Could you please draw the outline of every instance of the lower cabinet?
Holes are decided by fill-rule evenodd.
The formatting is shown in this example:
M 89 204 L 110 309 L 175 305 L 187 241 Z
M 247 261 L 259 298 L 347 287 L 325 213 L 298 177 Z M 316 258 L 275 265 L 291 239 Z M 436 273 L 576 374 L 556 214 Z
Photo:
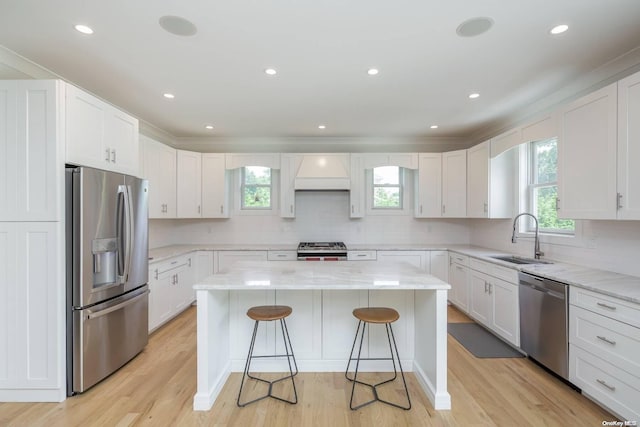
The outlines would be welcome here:
M 398 351 L 401 358 L 406 358 L 414 354 L 414 350 L 412 346 L 414 342 L 414 292 L 386 290 L 383 291 L 373 290 L 369 292 L 369 307 L 388 307 L 397 310 L 400 316 L 398 320 L 392 324 L 393 331 Z M 389 348 L 389 342 L 384 325 L 369 324 L 367 327 L 369 342 L 369 357 L 383 358 L 390 357 Z
M 257 250 L 255 251 L 217 251 L 217 268 L 216 272 L 220 272 L 228 269 L 231 264 L 241 261 L 268 261 L 268 251 L 264 250 Z
M 193 288 L 197 277 L 195 253 L 190 253 L 166 261 L 151 265 L 149 272 L 149 332 L 153 331 L 188 307 L 195 299 Z
M 469 310 L 469 270 L 468 266 L 469 260 L 467 256 L 455 253 L 449 253 L 449 264 L 448 281 L 452 287 L 449 291 L 449 301 L 464 312 L 467 313 Z
M 387 261 L 394 262 L 404 262 L 409 263 L 425 271 L 430 271 L 430 266 L 429 251 L 412 251 L 392 250 L 386 251 L 377 251 L 377 262 L 383 262 Z
M 352 347 L 358 321 L 352 313 L 355 308 L 368 306 L 368 291 L 356 290 L 326 290 L 322 292 L 322 341 L 324 344 L 322 351 L 322 359 L 346 360 Z M 368 357 L 368 340 L 365 338 L 362 355 Z
M 581 388 L 582 392 L 624 420 L 640 420 L 640 351 L 640 305 L 599 294 L 577 287 L 571 286 L 569 292 L 570 303 L 569 308 L 569 378 L 572 383 Z

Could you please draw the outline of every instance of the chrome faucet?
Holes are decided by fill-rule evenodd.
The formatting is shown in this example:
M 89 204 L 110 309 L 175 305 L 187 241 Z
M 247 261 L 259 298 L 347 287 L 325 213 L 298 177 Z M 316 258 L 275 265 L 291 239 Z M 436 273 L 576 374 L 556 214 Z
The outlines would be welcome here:
M 522 216 L 530 216 L 535 222 L 535 232 L 534 255 L 534 259 L 541 259 L 539 258 L 545 254 L 540 251 L 539 236 L 539 232 L 538 221 L 536 217 L 532 214 L 524 212 L 526 213 L 521 213 L 517 215 L 514 219 L 513 224 L 512 243 L 517 243 L 516 231 L 516 227 L 518 218 Z

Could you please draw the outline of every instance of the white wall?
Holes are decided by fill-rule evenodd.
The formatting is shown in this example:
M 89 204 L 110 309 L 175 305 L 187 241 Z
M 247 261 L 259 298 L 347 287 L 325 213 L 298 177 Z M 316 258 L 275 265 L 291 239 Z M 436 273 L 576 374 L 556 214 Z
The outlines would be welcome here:
M 547 244 L 542 242 L 541 249 L 549 259 L 632 275 L 640 277 L 640 221 L 582 221 L 582 236 L 576 239 L 569 245 Z M 471 244 L 488 247 L 506 252 L 533 257 L 533 239 L 520 238 L 516 244 L 511 244 L 512 220 L 472 220 L 468 223 L 470 228 Z
M 416 219 L 409 215 L 393 215 L 369 216 L 359 219 L 349 219 L 349 193 L 336 191 L 296 192 L 296 219 L 285 219 L 275 216 L 235 215 L 228 219 L 164 220 L 150 220 L 150 248 L 174 244 L 210 243 L 223 244 L 291 244 L 293 249 L 299 241 L 344 241 L 347 245 L 362 244 L 441 244 L 445 243 L 468 244 L 470 240 L 469 228 L 466 220 L 432 220 Z

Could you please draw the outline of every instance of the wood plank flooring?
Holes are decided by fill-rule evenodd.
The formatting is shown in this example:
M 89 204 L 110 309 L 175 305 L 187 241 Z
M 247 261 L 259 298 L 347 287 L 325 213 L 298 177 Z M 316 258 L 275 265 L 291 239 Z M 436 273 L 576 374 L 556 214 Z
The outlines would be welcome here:
M 527 359 L 476 359 L 453 338 L 448 336 L 448 386 L 454 408 L 450 411 L 434 411 L 412 373 L 407 374 L 413 408 L 408 412 L 377 403 L 355 411 L 348 410 L 350 385 L 341 373 L 300 373 L 296 378 L 299 403 L 293 406 L 269 398 L 241 409 L 235 405 L 241 374 L 232 374 L 211 412 L 192 412 L 192 400 L 196 387 L 196 310 L 192 307 L 150 337 L 149 345 L 139 356 L 112 376 L 84 394 L 70 398 L 61 403 L 0 403 L 0 426 L 119 426 L 278 426 L 355 426 L 601 426 L 603 420 L 614 420 L 614 417 Z M 449 306 L 449 322 L 472 321 L 454 308 Z M 387 399 L 401 398 L 401 387 L 391 385 Z M 286 394 L 287 385 L 283 384 L 282 392 Z M 252 394 L 262 391 L 249 389 Z

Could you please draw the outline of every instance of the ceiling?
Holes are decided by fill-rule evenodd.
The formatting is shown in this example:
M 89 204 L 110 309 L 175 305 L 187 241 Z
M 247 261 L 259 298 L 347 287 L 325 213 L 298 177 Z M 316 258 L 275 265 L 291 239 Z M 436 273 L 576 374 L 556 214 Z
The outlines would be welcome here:
M 582 75 L 640 46 L 640 1 L 636 0 L 430 0 L 273 0 L 265 1 L 93 0 L 0 0 L 0 44 L 176 137 L 262 137 L 321 136 L 465 137 L 504 122 L 537 100 L 554 93 Z M 170 14 L 190 20 L 199 30 L 192 36 L 176 36 L 160 28 L 159 19 Z M 495 23 L 489 31 L 475 37 L 458 37 L 456 27 L 473 17 L 490 17 Z M 94 35 L 83 35 L 73 28 L 79 22 L 93 27 Z M 569 31 L 555 37 L 548 30 L 562 23 L 569 25 Z M 0 78 L 7 78 L 8 68 L 0 65 Z M 277 70 L 275 77 L 263 73 L 269 66 Z M 376 76 L 366 74 L 371 66 L 380 70 Z M 467 98 L 472 91 L 481 94 L 476 100 Z M 168 92 L 176 96 L 170 100 L 162 96 Z

